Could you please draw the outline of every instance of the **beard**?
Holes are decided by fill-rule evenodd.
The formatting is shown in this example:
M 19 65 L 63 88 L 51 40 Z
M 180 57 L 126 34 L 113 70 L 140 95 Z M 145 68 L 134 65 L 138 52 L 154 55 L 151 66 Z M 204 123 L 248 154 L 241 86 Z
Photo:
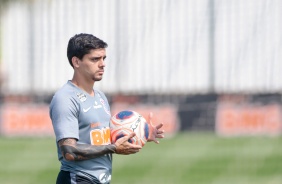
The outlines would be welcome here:
M 101 81 L 103 77 L 103 75 L 98 75 L 100 76 L 93 76 L 92 80 L 95 82 L 96 81 Z

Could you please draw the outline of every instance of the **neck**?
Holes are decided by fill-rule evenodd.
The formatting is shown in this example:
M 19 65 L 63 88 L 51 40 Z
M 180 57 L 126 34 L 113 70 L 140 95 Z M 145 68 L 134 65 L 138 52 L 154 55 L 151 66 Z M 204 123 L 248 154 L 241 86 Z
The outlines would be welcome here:
M 79 88 L 83 90 L 89 94 L 90 96 L 94 96 L 94 92 L 93 89 L 94 85 L 94 81 L 92 81 L 80 80 L 74 77 L 72 77 L 74 78 L 70 81 Z

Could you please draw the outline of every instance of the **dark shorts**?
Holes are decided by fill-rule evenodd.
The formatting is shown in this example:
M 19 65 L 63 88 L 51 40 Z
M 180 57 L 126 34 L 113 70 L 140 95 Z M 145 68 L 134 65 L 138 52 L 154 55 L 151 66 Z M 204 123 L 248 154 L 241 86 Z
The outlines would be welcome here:
M 63 171 L 61 170 L 58 175 L 57 179 L 56 184 L 101 184 L 98 182 L 92 181 L 88 178 L 83 176 L 77 175 L 74 174 L 67 171 Z

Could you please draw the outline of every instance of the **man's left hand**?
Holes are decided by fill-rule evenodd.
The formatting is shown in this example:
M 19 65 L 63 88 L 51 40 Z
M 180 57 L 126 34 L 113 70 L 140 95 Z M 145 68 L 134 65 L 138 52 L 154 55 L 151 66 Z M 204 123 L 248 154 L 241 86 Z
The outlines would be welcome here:
M 153 141 L 158 144 L 159 144 L 159 140 L 158 142 L 157 138 L 164 138 L 164 130 L 159 130 L 163 127 L 163 123 L 157 124 L 159 125 L 154 126 L 152 121 L 153 115 L 152 111 L 149 115 L 148 119 L 149 131 L 149 136 L 147 141 L 149 142 Z

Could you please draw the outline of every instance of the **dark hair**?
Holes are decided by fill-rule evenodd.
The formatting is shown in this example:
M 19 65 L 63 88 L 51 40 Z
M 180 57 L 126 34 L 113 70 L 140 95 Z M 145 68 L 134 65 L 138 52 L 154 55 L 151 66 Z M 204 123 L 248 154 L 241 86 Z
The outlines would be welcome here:
M 78 34 L 77 34 L 70 38 L 67 49 L 67 56 L 70 64 L 73 68 L 72 60 L 72 56 L 73 58 L 74 56 L 80 59 L 82 59 L 84 55 L 89 53 L 91 51 L 89 50 L 96 49 L 105 48 L 108 46 L 107 43 L 100 39 L 90 34 L 82 33 Z

